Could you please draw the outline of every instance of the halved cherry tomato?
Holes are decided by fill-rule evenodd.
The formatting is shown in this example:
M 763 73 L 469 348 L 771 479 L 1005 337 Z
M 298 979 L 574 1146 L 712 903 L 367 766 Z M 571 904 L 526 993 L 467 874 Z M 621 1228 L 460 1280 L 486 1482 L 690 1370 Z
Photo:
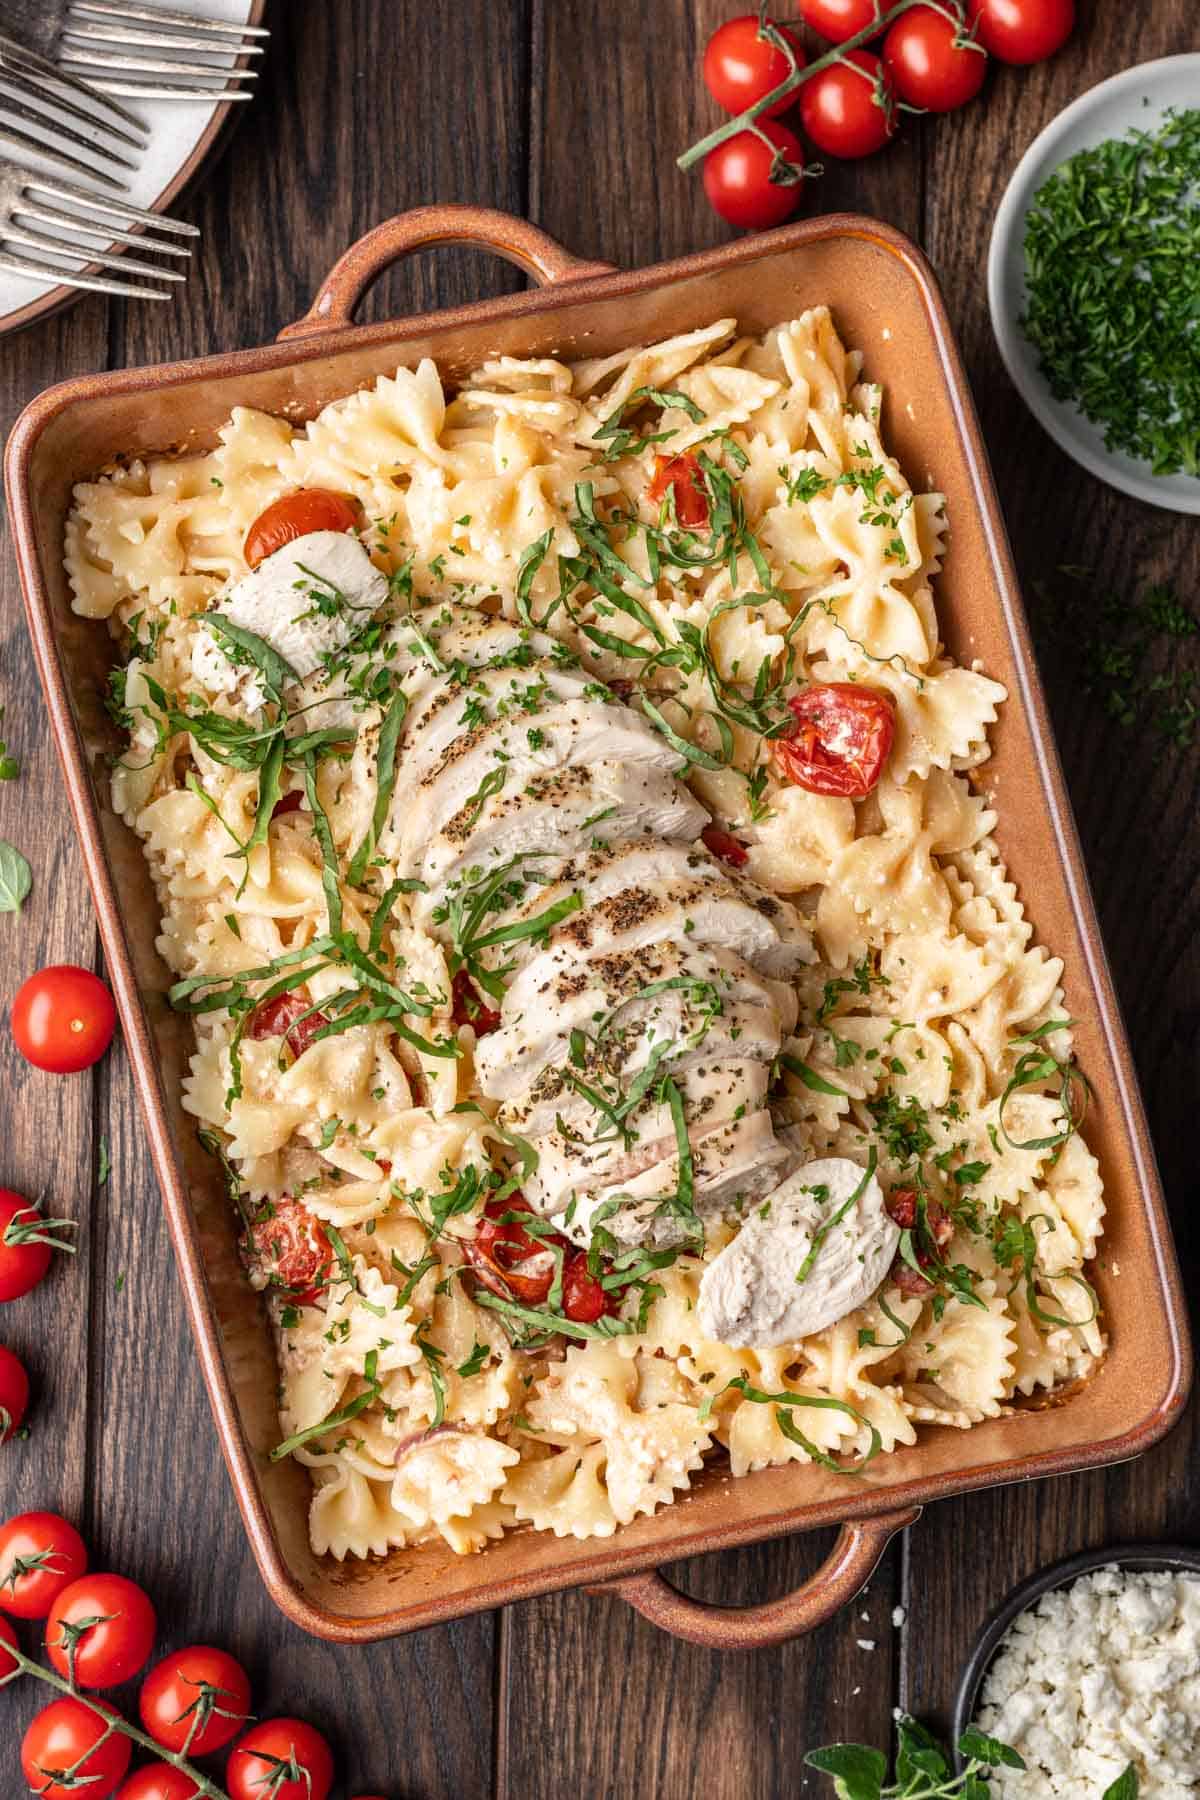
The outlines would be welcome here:
M 990 54 L 1009 64 L 1028 65 L 1047 59 L 1060 49 L 1071 34 L 1075 23 L 1075 0 L 969 0 L 970 19 L 979 41 Z
M 858 33 L 880 18 L 881 0 L 799 0 L 799 14 L 813 30 L 830 42 L 839 43 Z
M 459 970 L 454 976 L 452 982 L 452 1020 L 455 1026 L 470 1024 L 478 1038 L 499 1029 L 502 1015 L 482 999 L 475 984 L 465 970 Z
M 934 112 L 950 111 L 965 104 L 979 92 L 987 70 L 987 54 L 966 35 L 966 27 L 935 7 L 920 6 L 896 19 L 883 42 L 883 59 L 896 94 L 907 104 Z
M 248 1229 L 248 1256 L 268 1276 L 271 1286 L 281 1289 L 300 1305 L 315 1305 L 326 1283 L 334 1262 L 332 1245 L 319 1221 L 294 1197 L 285 1194 L 270 1204 Z
M 727 21 L 712 34 L 705 49 L 703 64 L 704 80 L 714 99 L 729 113 L 738 114 L 753 105 L 783 81 L 791 71 L 787 56 L 763 34 L 756 14 L 747 14 Z M 805 65 L 804 53 L 793 33 L 782 27 L 774 26 L 792 47 L 797 68 Z M 787 109 L 794 96 L 787 93 L 759 117 L 773 116 Z
M 278 800 L 272 810 L 272 820 L 300 810 L 303 802 L 303 793 L 298 789 L 292 789 Z
M 902 1230 L 912 1230 L 916 1227 L 919 1215 L 917 1190 L 912 1187 L 893 1188 L 884 1203 L 889 1215 Z M 947 1212 L 933 1196 L 926 1196 L 925 1223 L 938 1253 L 954 1235 L 954 1224 Z M 934 1284 L 914 1269 L 902 1256 L 897 1255 L 890 1276 L 903 1293 L 912 1297 L 928 1293 Z M 923 1268 L 931 1267 L 934 1257 L 928 1246 L 917 1243 L 914 1247 L 917 1260 Z
M 51 965 L 30 976 L 20 987 L 12 1003 L 11 1020 L 14 1039 L 23 1057 L 36 1067 L 54 1073 L 76 1073 L 94 1064 L 108 1048 L 115 1030 L 116 1012 L 112 994 L 106 985 L 90 971 L 72 964 Z
M 462 1243 L 463 1252 L 479 1280 L 494 1293 L 536 1306 L 546 1299 L 555 1277 L 556 1261 L 549 1246 L 566 1243 L 556 1232 L 535 1238 L 518 1220 L 506 1217 L 515 1213 L 538 1217 L 521 1195 L 515 1194 L 504 1200 L 487 1202 L 475 1238 Z
M 205 1755 L 228 1744 L 244 1726 L 250 1714 L 251 1692 L 249 1679 L 241 1665 L 224 1650 L 198 1644 L 175 1652 L 158 1663 L 143 1680 L 138 1706 L 145 1729 L 163 1748 L 192 1757 Z
M 674 497 L 676 517 L 681 527 L 691 530 L 706 526 L 709 521 L 709 504 L 701 467 L 697 457 L 689 451 L 671 456 L 656 454 L 655 470 L 647 490 L 649 501 L 658 504 L 672 490 Z
M 304 991 L 291 991 L 262 1002 L 251 1011 L 245 1034 L 250 1039 L 259 1040 L 281 1035 L 293 1058 L 299 1059 L 310 1046 L 317 1031 L 329 1021 L 328 1015 L 321 1011 L 309 1012 L 311 1003 Z
M 244 544 L 245 561 L 252 569 L 289 542 L 318 531 L 344 532 L 354 530 L 360 517 L 357 505 L 343 495 L 319 488 L 299 490 L 272 503 L 258 517 L 251 526 Z
M 118 1574 L 89 1573 L 68 1585 L 55 1599 L 46 1626 L 46 1647 L 52 1667 L 79 1687 L 101 1689 L 116 1686 L 139 1673 L 152 1653 L 157 1627 L 156 1612 L 146 1592 L 134 1582 Z
M 19 1648 L 19 1642 L 15 1629 L 6 1619 L 0 1618 L 0 1644 L 14 1649 Z M 0 1681 L 11 1674 L 19 1667 L 12 1658 L 0 1651 Z
M 11 1190 L 0 1189 L 0 1304 L 23 1296 L 39 1284 L 48 1270 L 54 1247 L 70 1251 L 73 1247 L 55 1235 L 55 1229 L 63 1230 L 68 1222 L 47 1220 L 37 1205 Z
M 117 1791 L 114 1800 L 193 1800 L 202 1793 L 193 1778 L 165 1763 L 154 1763 L 135 1772 Z
M 88 1563 L 87 1549 L 75 1528 L 61 1516 L 46 1512 L 33 1512 L 17 1515 L 0 1525 L 0 1609 L 23 1619 L 41 1619 L 47 1617 L 58 1594 L 86 1571 Z
M 7 1347 L 0 1345 L 0 1445 L 17 1433 L 25 1417 L 29 1399 L 29 1380 L 23 1364 Z
M 616 1314 L 617 1308 L 617 1297 L 603 1287 L 599 1278 L 589 1273 L 587 1252 L 580 1250 L 566 1262 L 564 1267 L 562 1309 L 567 1318 L 578 1323 L 594 1323 L 603 1316 Z
M 233 1749 L 227 1766 L 226 1783 L 232 1800 L 327 1800 L 333 1780 L 333 1759 L 327 1742 L 312 1726 L 292 1718 L 280 1718 L 256 1725 Z
M 778 173 L 780 162 L 800 169 L 804 164 L 804 148 L 794 132 L 775 119 L 760 120 L 757 131 L 742 130 L 713 149 L 704 160 L 703 179 L 706 195 L 714 210 L 729 223 L 743 230 L 761 230 L 780 224 L 794 213 L 801 199 L 802 180 L 772 180 L 772 172 Z M 807 94 L 810 83 L 800 91 Z
M 748 851 L 732 834 L 714 824 L 710 824 L 703 829 L 701 835 L 702 841 L 711 853 L 734 868 L 744 867 L 748 861 Z
M 21 1749 L 22 1771 L 31 1790 L 46 1800 L 106 1800 L 126 1773 L 131 1757 L 131 1741 L 117 1731 L 106 1737 L 106 1722 L 90 1705 L 73 1698 L 59 1698 L 34 1717 L 24 1736 Z
M 800 111 L 803 130 L 817 148 L 838 158 L 851 159 L 869 155 L 882 148 L 895 133 L 897 122 L 890 78 L 879 56 L 859 48 L 844 54 L 841 60 L 816 74 L 801 89 Z
M 892 746 L 895 730 L 895 707 L 889 695 L 853 683 L 834 683 L 812 686 L 788 702 L 797 724 L 785 734 L 772 741 L 772 755 L 786 778 L 807 791 L 828 796 L 863 798 L 876 787 Z

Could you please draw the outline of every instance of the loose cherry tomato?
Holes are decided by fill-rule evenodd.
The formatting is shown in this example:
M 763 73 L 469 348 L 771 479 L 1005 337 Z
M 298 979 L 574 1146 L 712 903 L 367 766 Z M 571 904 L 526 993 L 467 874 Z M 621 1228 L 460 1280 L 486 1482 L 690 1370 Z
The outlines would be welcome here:
M 884 1203 L 888 1214 L 901 1229 L 911 1231 L 917 1226 L 919 1215 L 917 1190 L 912 1187 L 893 1188 Z M 954 1233 L 954 1224 L 947 1212 L 933 1196 L 926 1196 L 925 1225 L 938 1253 L 948 1244 Z M 889 1276 L 905 1294 L 913 1297 L 929 1293 L 934 1283 L 918 1272 L 898 1253 Z M 924 1269 L 933 1265 L 934 1255 L 925 1243 L 916 1243 L 914 1247 L 917 1260 Z
M 315 1033 L 328 1021 L 328 1015 L 321 1011 L 309 1012 L 311 1003 L 304 991 L 291 991 L 262 1002 L 251 1011 L 245 1035 L 254 1041 L 281 1035 L 290 1054 L 297 1060 L 310 1047 Z
M 19 1642 L 15 1629 L 6 1619 L 0 1617 L 0 1644 L 14 1649 L 19 1647 Z M 18 1667 L 14 1659 L 0 1651 L 0 1680 L 10 1676 Z
M 281 797 L 275 804 L 272 811 L 272 820 L 300 810 L 303 802 L 303 795 L 300 789 L 292 789 Z
M 37 1204 L 10 1190 L 0 1188 L 0 1304 L 21 1297 L 39 1284 L 48 1270 L 53 1247 L 72 1252 L 74 1247 L 53 1233 L 69 1226 L 71 1221 L 46 1219 Z
M 562 1309 L 567 1318 L 578 1323 L 594 1323 L 604 1315 L 614 1315 L 617 1310 L 616 1296 L 603 1288 L 599 1278 L 589 1273 L 587 1252 L 580 1250 L 564 1264 Z
M 14 1039 L 23 1057 L 36 1067 L 54 1073 L 76 1073 L 94 1064 L 110 1046 L 115 1027 L 116 1013 L 112 993 L 92 972 L 72 964 L 50 965 L 31 976 L 21 985 L 12 1003 L 11 1020 Z
M 29 1401 L 29 1380 L 23 1364 L 7 1347 L 0 1345 L 0 1445 L 17 1433 L 24 1419 Z
M 799 9 L 800 15 L 811 28 L 830 42 L 841 43 L 879 20 L 882 0 L 800 0 Z
M 702 841 L 711 853 L 734 868 L 744 867 L 748 861 L 748 850 L 731 834 L 713 823 L 704 828 L 701 834 Z
M 55 1598 L 46 1626 L 46 1649 L 53 1667 L 79 1687 L 102 1689 L 118 1685 L 139 1673 L 152 1653 L 157 1627 L 156 1613 L 146 1591 L 130 1580 L 118 1574 L 89 1573 L 71 1583 Z
M 179 1770 L 165 1763 L 154 1763 L 137 1771 L 120 1787 L 114 1800 L 193 1800 L 202 1792 L 193 1779 Z
M 267 1274 L 270 1287 L 281 1289 L 300 1305 L 314 1305 L 327 1283 L 334 1261 L 332 1245 L 320 1222 L 294 1197 L 286 1195 L 269 1204 L 248 1229 L 245 1253 L 255 1266 Z
M 791 70 L 787 55 L 761 32 L 757 14 L 748 14 L 727 21 L 712 34 L 705 49 L 703 64 L 704 80 L 714 99 L 729 113 L 738 114 L 752 106 L 788 77 Z M 792 48 L 797 68 L 805 65 L 804 53 L 793 33 L 782 27 L 774 26 Z M 786 94 L 768 108 L 759 117 L 773 116 L 787 109 L 795 95 Z
M 105 1800 L 125 1775 L 131 1758 L 131 1740 L 116 1731 L 105 1738 L 106 1722 L 90 1705 L 73 1698 L 59 1698 L 35 1716 L 26 1733 L 21 1748 L 22 1769 L 30 1789 L 47 1800 Z
M 326 1800 L 333 1782 L 333 1759 L 327 1742 L 313 1727 L 293 1718 L 279 1718 L 255 1726 L 234 1748 L 227 1766 L 226 1783 L 232 1800 Z
M 0 1526 L 0 1609 L 23 1619 L 42 1619 L 48 1615 L 57 1596 L 88 1569 L 87 1549 L 75 1528 L 62 1517 L 46 1512 L 31 1512 L 13 1517 Z
M 1028 65 L 1047 59 L 1060 49 L 1071 34 L 1075 23 L 1075 0 L 969 0 L 970 18 L 980 43 L 991 55 L 1009 64 Z
M 523 1197 L 516 1193 L 504 1200 L 487 1202 L 475 1238 L 462 1243 L 463 1252 L 480 1281 L 494 1293 L 536 1306 L 545 1300 L 555 1279 L 556 1261 L 550 1247 L 567 1243 L 557 1232 L 535 1237 L 517 1220 L 508 1218 L 511 1213 L 528 1214 L 532 1220 L 538 1217 Z
M 351 532 L 358 525 L 358 507 L 345 496 L 323 489 L 300 489 L 272 503 L 258 517 L 251 526 L 244 544 L 244 559 L 252 569 L 288 543 L 317 531 Z
M 654 473 L 647 489 L 647 497 L 653 503 L 661 503 L 669 491 L 673 493 L 677 521 L 683 529 L 694 530 L 709 524 L 709 503 L 701 466 L 697 457 L 691 451 L 674 455 L 656 454 Z
M 883 44 L 883 59 L 895 92 L 903 102 L 934 112 L 947 112 L 965 104 L 979 92 L 987 70 L 987 54 L 965 35 L 965 26 L 932 7 L 921 6 L 901 16 L 890 28 Z
M 452 1020 L 455 1025 L 470 1024 L 479 1038 L 498 1029 L 501 1023 L 501 1013 L 488 1005 L 465 970 L 459 970 L 454 976 L 452 982 Z
M 834 683 L 812 686 L 788 702 L 797 725 L 772 743 L 772 755 L 787 779 L 811 793 L 862 799 L 876 787 L 893 743 L 895 728 L 895 707 L 889 695 L 852 683 Z
M 804 132 L 820 150 L 845 160 L 865 156 L 881 149 L 896 132 L 895 102 L 887 72 L 879 57 L 860 48 L 846 53 L 842 60 L 813 76 L 801 90 L 801 118 Z
M 146 1730 L 163 1748 L 192 1757 L 205 1755 L 220 1748 L 233 1739 L 249 1718 L 251 1695 L 249 1679 L 238 1661 L 221 1649 L 199 1645 L 176 1651 L 157 1664 L 144 1679 L 139 1699 L 140 1715 Z
M 783 175 L 804 165 L 804 148 L 794 133 L 775 118 L 759 121 L 759 132 L 741 131 L 712 150 L 704 162 L 703 181 L 708 200 L 718 214 L 734 226 L 748 230 L 764 229 L 780 224 L 795 211 L 799 203 L 802 180 L 795 178 L 789 181 L 772 180 L 772 173 Z

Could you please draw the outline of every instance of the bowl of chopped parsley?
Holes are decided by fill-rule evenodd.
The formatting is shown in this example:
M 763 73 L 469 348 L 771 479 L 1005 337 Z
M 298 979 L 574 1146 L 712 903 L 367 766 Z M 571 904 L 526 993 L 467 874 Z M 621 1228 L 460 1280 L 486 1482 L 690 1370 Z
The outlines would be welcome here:
M 1021 159 L 996 214 L 989 255 L 988 290 L 993 327 L 1007 371 L 1032 412 L 1061 449 L 1103 481 L 1151 504 L 1200 514 L 1200 52 L 1150 61 L 1105 81 L 1076 100 L 1041 133 Z

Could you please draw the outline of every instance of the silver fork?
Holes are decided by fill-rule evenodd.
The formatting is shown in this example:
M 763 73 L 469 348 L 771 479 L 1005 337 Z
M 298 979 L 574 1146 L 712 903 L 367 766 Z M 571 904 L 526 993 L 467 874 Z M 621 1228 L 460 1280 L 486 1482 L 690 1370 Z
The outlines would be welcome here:
M 46 59 L 0 33 L 0 147 L 23 157 L 34 155 L 69 176 L 83 174 L 119 191 L 126 186 L 123 176 L 137 167 L 136 159 L 149 142 L 149 133 L 136 117 L 108 96 L 96 93 Z
M 174 258 L 190 258 L 190 248 L 171 239 L 198 237 L 197 227 L 137 208 L 118 198 L 98 195 L 72 183 L 0 160 L 0 268 L 63 285 L 139 299 L 170 299 L 172 289 L 115 279 L 92 270 L 116 269 L 145 275 L 174 284 L 186 279 L 180 270 L 124 254 L 117 256 L 106 253 L 115 244 L 140 246 Z M 37 254 L 14 253 L 12 245 L 23 245 Z M 135 234 L 134 225 L 145 228 Z
M 240 101 L 253 97 L 245 84 L 255 80 L 255 68 L 232 66 L 231 59 L 262 55 L 262 45 L 254 41 L 270 35 L 266 27 L 241 24 L 149 5 L 127 4 L 125 0 L 69 0 L 58 48 L 59 64 L 106 93 L 135 97 Z

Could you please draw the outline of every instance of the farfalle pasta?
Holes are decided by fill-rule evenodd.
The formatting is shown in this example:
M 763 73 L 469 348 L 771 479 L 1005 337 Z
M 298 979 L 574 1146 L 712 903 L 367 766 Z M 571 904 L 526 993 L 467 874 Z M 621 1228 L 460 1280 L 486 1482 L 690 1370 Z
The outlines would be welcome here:
M 775 1465 L 860 1468 L 936 1427 L 965 1429 L 1096 1370 L 1106 1347 L 1088 1271 L 1106 1213 L 1098 1165 L 1078 1131 L 1085 1085 L 1072 1060 L 1060 961 L 1037 942 L 992 834 L 999 824 L 980 776 L 1004 687 L 946 651 L 933 595 L 948 530 L 940 495 L 914 492 L 887 447 L 886 400 L 819 306 L 755 338 L 727 318 L 665 342 L 587 361 L 493 357 L 450 391 L 427 359 L 334 402 L 304 426 L 238 407 L 207 454 L 129 462 L 77 487 L 63 551 L 78 614 L 107 622 L 122 654 L 109 704 L 126 736 L 112 775 L 115 809 L 142 841 L 162 907 L 159 947 L 197 1034 L 183 1101 L 231 1182 L 249 1277 L 271 1309 L 281 1369 L 279 1448 L 311 1471 L 313 1548 L 337 1558 L 380 1555 L 432 1539 L 473 1554 L 514 1528 L 601 1538 L 678 1497 L 715 1460 L 739 1476 Z

